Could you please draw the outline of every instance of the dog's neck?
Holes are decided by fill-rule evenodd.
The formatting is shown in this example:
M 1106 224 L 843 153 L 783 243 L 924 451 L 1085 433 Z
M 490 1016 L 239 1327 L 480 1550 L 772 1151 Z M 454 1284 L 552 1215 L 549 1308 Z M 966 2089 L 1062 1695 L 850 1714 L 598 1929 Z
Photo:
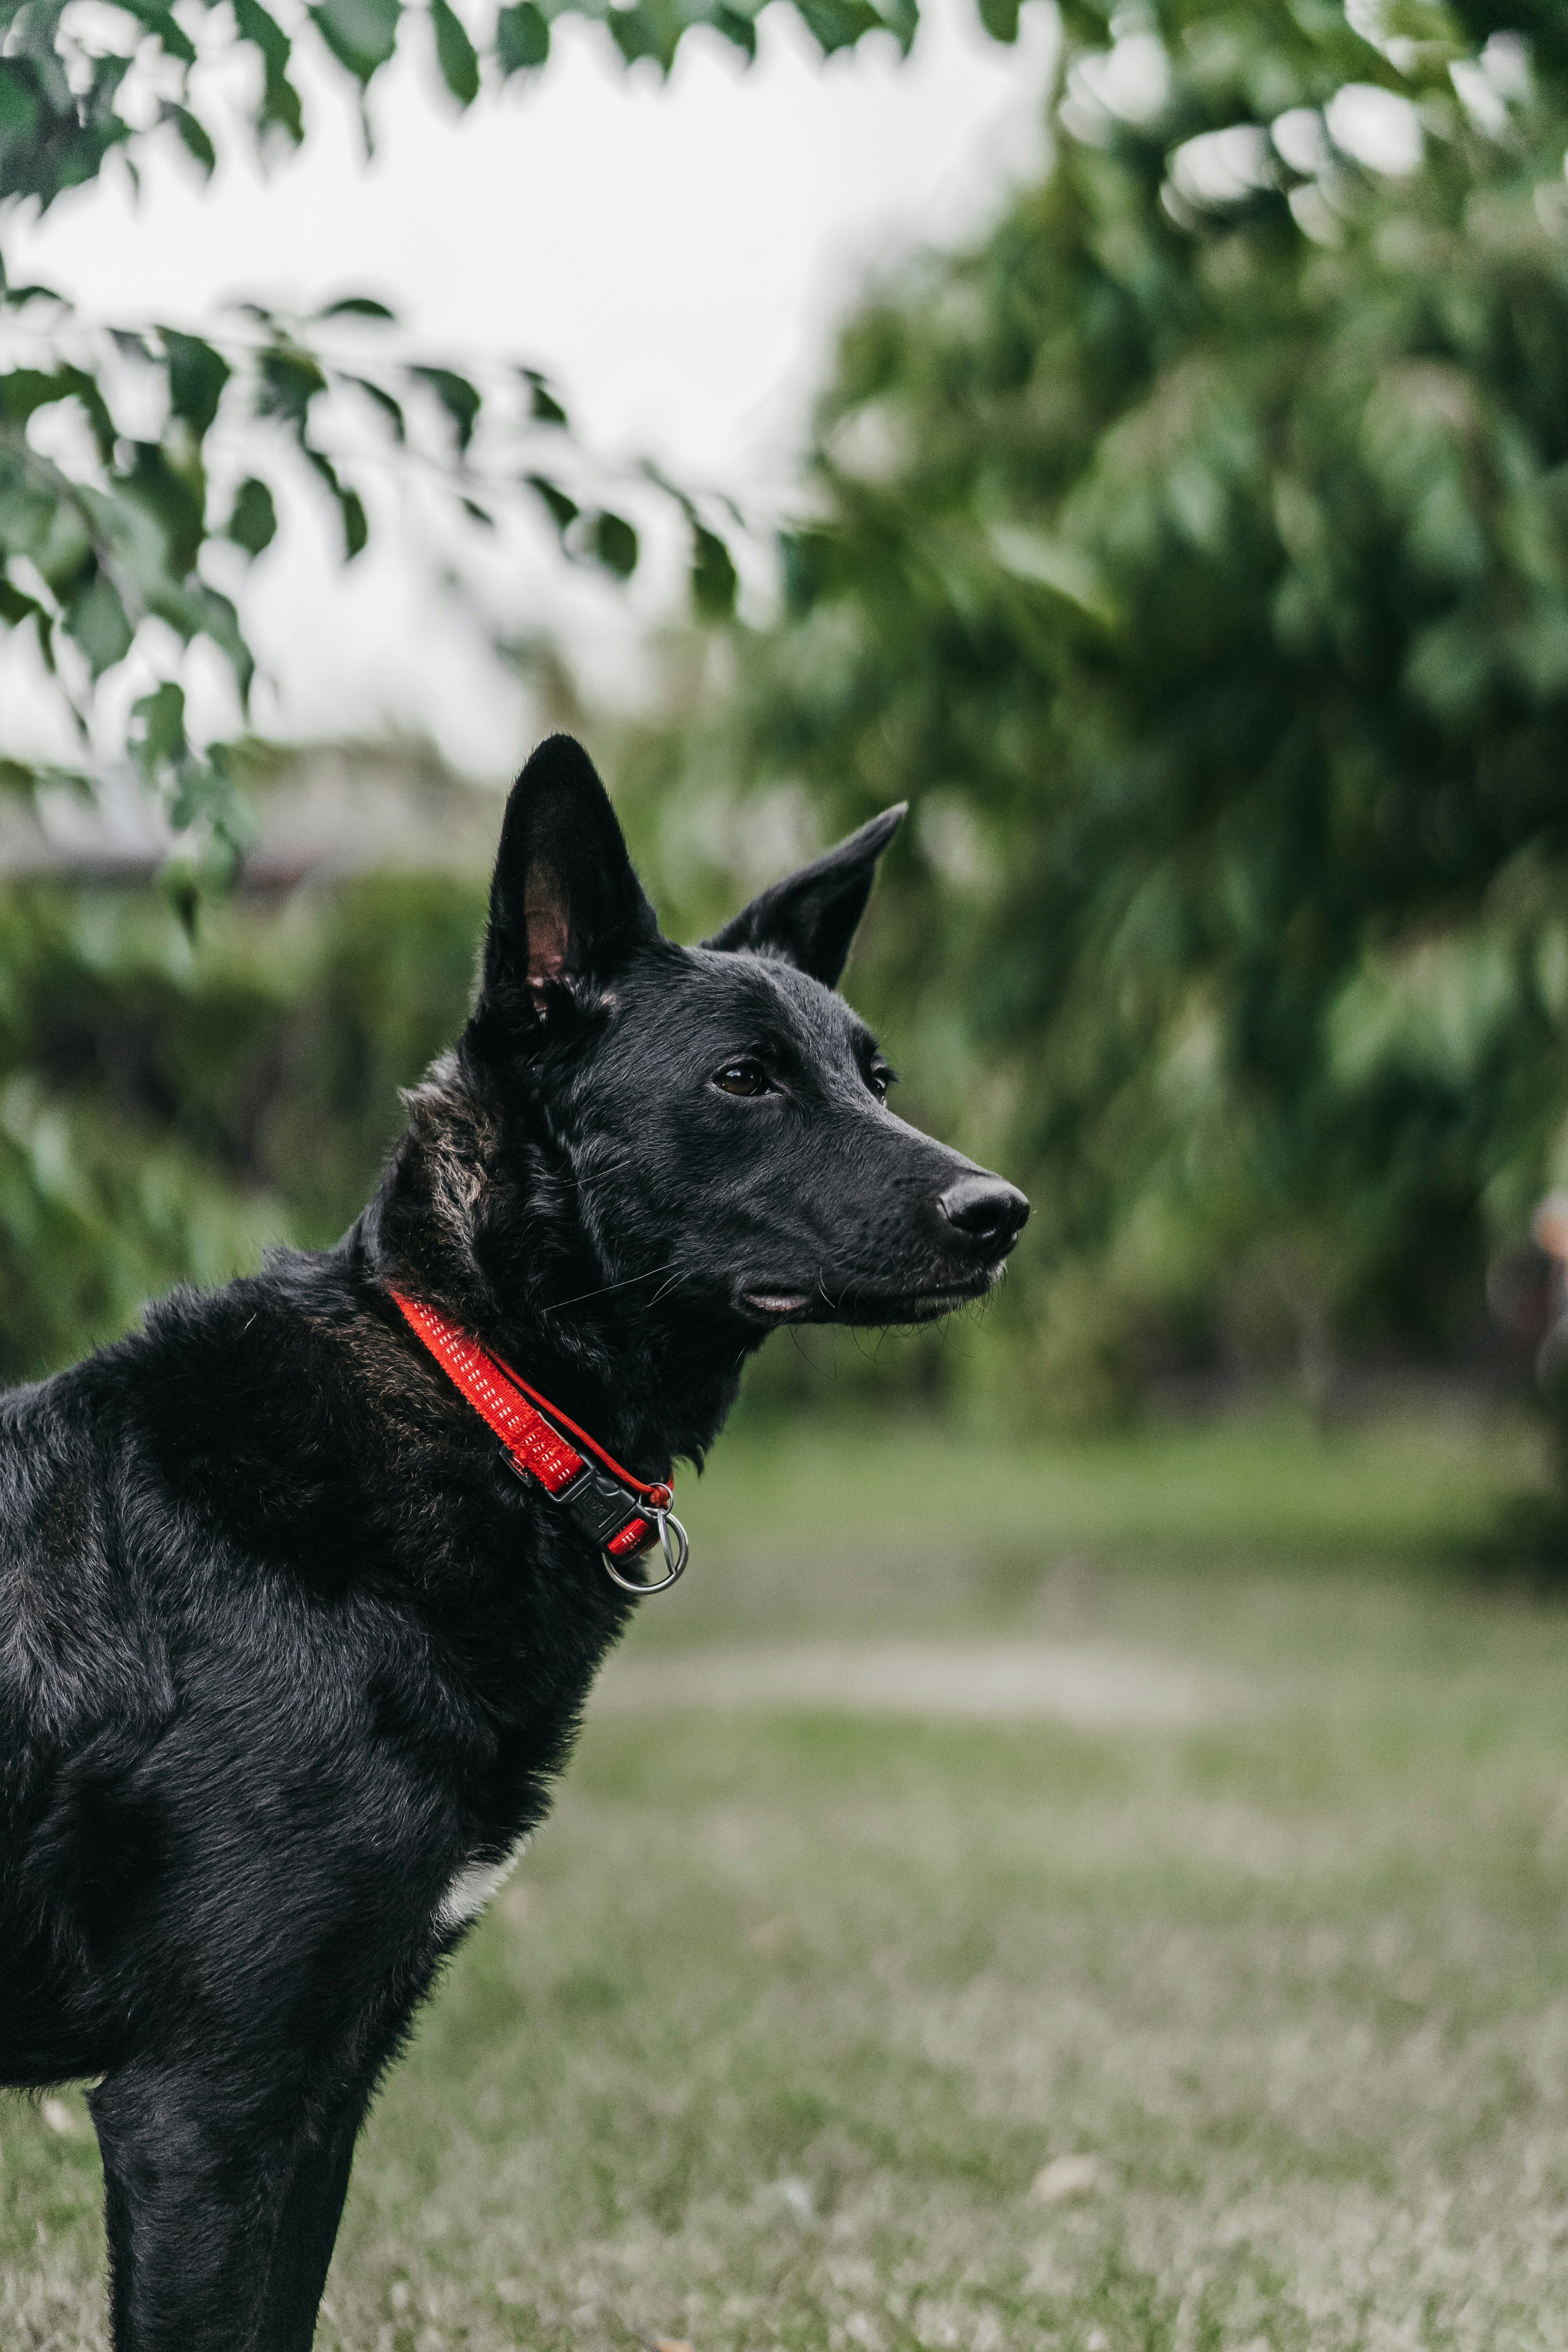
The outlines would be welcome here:
M 403 1287 L 470 1330 L 640 1474 L 659 1476 L 677 1456 L 701 1461 L 733 1403 L 747 1341 L 731 1328 L 694 1326 L 676 1304 L 644 1303 L 635 1285 L 614 1285 L 587 1238 L 564 1157 L 540 1123 L 510 1108 L 452 1056 L 408 1097 L 409 1123 L 389 1160 L 376 1196 L 347 1239 L 373 1280 Z

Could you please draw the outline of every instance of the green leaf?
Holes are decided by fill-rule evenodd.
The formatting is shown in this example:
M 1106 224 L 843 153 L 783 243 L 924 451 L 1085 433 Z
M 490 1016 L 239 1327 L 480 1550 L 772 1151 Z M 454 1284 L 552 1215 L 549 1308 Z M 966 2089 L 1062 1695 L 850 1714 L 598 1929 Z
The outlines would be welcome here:
M 37 123 L 40 100 L 20 63 L 11 64 L 0 60 L 0 146 L 18 145 L 31 137 Z M 26 292 L 8 298 L 15 301 L 26 299 Z
M 356 490 L 345 487 L 340 493 L 339 501 L 344 532 L 345 560 L 352 561 L 363 551 L 368 541 L 368 520 L 363 501 Z
M 151 782 L 156 767 L 181 758 L 186 750 L 184 691 L 175 682 L 164 681 L 150 694 L 132 705 L 130 746 L 133 758 L 144 777 Z
M 89 86 L 85 97 L 85 110 L 89 122 L 106 130 L 112 125 L 113 110 L 122 83 L 130 72 L 132 61 L 128 58 L 111 56 L 100 58 L 93 61 Z
M 994 40 L 1009 45 L 1017 41 L 1020 8 L 1019 0 L 977 0 L 978 14 L 984 30 Z
M 637 0 L 630 6 L 610 5 L 605 19 L 627 65 L 647 57 L 658 62 L 665 75 L 670 71 L 680 38 L 689 23 L 678 0 Z
M 595 516 L 589 528 L 588 542 L 593 557 L 616 578 L 626 580 L 635 571 L 638 558 L 638 540 L 635 528 L 625 518 L 606 509 Z
M 44 609 L 37 600 L 21 590 L 8 579 L 0 576 L 0 620 L 9 627 L 16 627 L 41 615 Z
M 40 284 L 29 284 L 3 289 L 0 296 L 6 307 L 20 309 L 35 301 L 48 301 L 68 313 L 74 308 L 68 299 L 54 289 Z
M 264 93 L 258 113 L 258 131 L 276 127 L 298 145 L 303 138 L 302 109 L 299 93 L 288 78 L 286 69 L 291 54 L 291 41 L 258 0 L 233 0 L 237 27 L 241 37 L 260 51 L 264 68 Z
M 33 561 L 58 601 L 65 604 L 90 578 L 97 562 L 82 499 L 63 495 L 58 499 L 44 542 L 30 551 Z
M 271 491 L 266 483 L 251 476 L 240 483 L 224 534 L 253 558 L 259 555 L 271 542 L 277 531 L 277 514 Z
M 402 406 L 392 394 L 373 381 L 357 375 L 344 375 L 343 381 L 360 390 L 380 409 L 389 426 L 395 441 L 400 446 L 406 441 L 406 423 Z
M 368 540 L 368 521 L 365 509 L 358 492 L 342 483 L 331 461 L 321 452 L 307 446 L 304 453 L 313 467 L 331 490 L 339 507 L 344 535 L 344 561 L 351 562 L 362 551 Z
M 544 505 L 562 538 L 579 516 L 581 509 L 570 497 L 546 477 L 534 473 L 525 477 L 526 484 L 532 488 Z
M 419 365 L 409 368 L 409 377 L 425 384 L 434 394 L 452 425 L 458 453 L 465 453 L 469 446 L 481 405 L 481 394 L 467 379 L 446 368 Z
M 185 937 L 194 946 L 198 940 L 201 900 L 200 887 L 196 873 L 188 857 L 171 856 L 158 871 L 157 885 L 169 905 Z
M 291 346 L 275 345 L 261 352 L 257 362 L 260 386 L 257 404 L 259 415 L 280 417 L 303 432 L 311 401 L 328 387 L 326 376 L 311 354 Z
M 20 465 L 4 463 L 4 453 L 0 450 L 0 541 L 6 555 L 27 555 L 37 562 L 58 530 L 61 507 L 75 509 L 62 485 L 57 485 L 47 477 L 29 476 Z
M 757 37 L 754 18 L 733 7 L 724 5 L 724 0 L 716 0 L 709 20 L 721 36 L 743 52 L 749 59 L 754 60 L 757 48 Z
M 100 458 L 107 464 L 111 459 L 117 435 L 100 390 L 91 374 L 76 367 L 65 366 L 53 370 L 18 368 L 0 376 L 0 415 L 12 424 L 23 425 L 39 407 L 75 398 L 81 403 L 93 433 Z
M 133 632 L 118 591 L 107 575 L 100 570 L 67 606 L 64 625 L 82 652 L 94 679 L 124 657 L 132 642 Z
M 692 525 L 693 548 L 690 578 L 691 599 L 698 616 L 707 622 L 721 622 L 733 616 L 738 583 L 734 565 L 725 541 L 694 520 Z
M 172 579 L 183 580 L 194 569 L 205 532 L 205 480 L 198 467 L 193 473 L 172 463 L 167 451 L 156 443 L 135 443 L 130 471 L 117 476 L 113 485 L 153 519 L 161 536 L 165 569 Z
M 431 13 L 438 66 L 447 87 L 459 106 L 466 109 L 477 97 L 479 87 L 479 69 L 478 55 L 467 31 L 447 0 L 431 0 Z
M 897 41 L 902 55 L 907 58 L 911 51 L 920 23 L 919 0 L 884 0 L 884 21 Z
M 321 0 L 308 11 L 330 50 L 364 87 L 395 53 L 402 8 L 400 0 Z
M 316 320 L 322 320 L 343 316 L 349 316 L 387 322 L 395 322 L 396 314 L 386 305 L 374 298 L 362 295 L 353 295 L 339 299 L 317 310 L 313 315 Z
M 778 541 L 785 609 L 791 620 L 803 620 L 815 607 L 828 587 L 832 570 L 833 543 L 828 534 L 820 530 L 781 531 Z
M 217 842 L 229 855 L 231 862 L 237 863 L 255 844 L 259 831 L 245 794 L 233 756 L 234 746 L 215 740 L 205 746 L 208 774 L 212 780 L 205 814 Z
M 223 651 L 229 662 L 242 702 L 247 701 L 254 676 L 254 660 L 239 629 L 237 614 L 231 601 L 196 577 L 176 585 L 151 583 L 146 592 L 147 605 L 189 643 L 196 635 L 205 635 Z
M 196 51 L 190 39 L 167 8 L 159 5 L 157 0 L 113 0 L 113 4 L 154 34 L 168 55 L 187 65 L 196 63 Z
M 259 0 L 232 0 L 237 27 L 241 38 L 259 49 L 268 73 L 282 74 L 288 64 L 291 54 L 291 41 Z
M 263 100 L 258 110 L 258 129 L 277 128 L 296 145 L 301 144 L 304 137 L 302 103 L 299 91 L 288 78 L 268 73 L 265 78 Z
M 551 42 L 550 25 L 534 0 L 518 0 L 518 5 L 501 7 L 498 16 L 495 34 L 495 54 L 503 76 L 542 67 L 548 61 Z
M 472 520 L 485 528 L 493 530 L 496 527 L 494 516 L 473 499 L 466 495 L 461 498 L 459 502 L 463 509 Z
M 164 120 L 173 123 L 185 149 L 209 179 L 216 167 L 216 157 L 211 138 L 195 114 L 184 105 L 170 103 L 164 107 Z
M 799 13 L 826 56 L 853 46 L 868 31 L 886 29 L 883 19 L 868 0 L 795 0 Z
M 541 373 L 533 369 L 525 367 L 518 371 L 530 389 L 530 414 L 531 421 L 567 427 L 569 423 L 567 413 L 551 390 L 547 381 Z
M 198 442 L 204 437 L 216 417 L 223 391 L 231 373 L 228 362 L 205 340 L 165 327 L 158 328 L 168 365 L 170 403 L 173 413 L 189 425 Z

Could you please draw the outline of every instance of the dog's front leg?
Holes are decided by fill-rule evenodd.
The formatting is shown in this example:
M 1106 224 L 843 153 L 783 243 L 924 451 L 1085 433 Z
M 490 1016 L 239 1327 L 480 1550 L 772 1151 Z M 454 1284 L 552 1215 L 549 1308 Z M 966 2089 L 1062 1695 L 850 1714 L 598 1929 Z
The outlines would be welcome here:
M 189 2071 L 138 2066 L 110 2077 L 89 2096 L 103 2160 L 115 2352 L 308 2352 L 344 2197 L 363 2100 L 320 2132 L 270 2119 L 257 2105 Z
M 255 2339 L 258 2352 L 309 2352 L 348 2186 L 355 2142 L 365 2103 L 358 2099 L 327 2127 L 313 2134 L 300 2147 L 276 2236 L 262 2325 Z

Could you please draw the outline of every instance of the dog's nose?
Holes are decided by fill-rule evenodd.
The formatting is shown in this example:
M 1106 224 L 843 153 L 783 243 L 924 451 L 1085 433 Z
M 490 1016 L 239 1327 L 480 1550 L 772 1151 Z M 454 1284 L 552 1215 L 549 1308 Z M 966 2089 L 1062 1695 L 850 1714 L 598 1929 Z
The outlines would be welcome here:
M 1010 1244 L 1029 1214 L 1029 1202 L 1022 1192 L 998 1177 L 977 1172 L 961 1177 L 940 1196 L 936 1206 L 943 1218 L 967 1239 L 990 1250 L 999 1250 Z

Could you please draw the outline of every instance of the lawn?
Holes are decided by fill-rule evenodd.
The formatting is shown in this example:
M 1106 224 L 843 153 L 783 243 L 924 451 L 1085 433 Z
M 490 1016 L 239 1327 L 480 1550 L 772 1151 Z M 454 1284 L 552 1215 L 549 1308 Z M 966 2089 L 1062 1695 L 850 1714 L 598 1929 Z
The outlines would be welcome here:
M 697 1555 L 687 1586 L 648 1608 L 605 1677 L 554 1819 L 454 1964 L 365 2133 L 319 2340 L 334 2352 L 600 2352 L 673 2337 L 705 2352 L 1062 2347 L 1062 2352 L 1309 2352 L 1568 2345 L 1568 1609 L 1456 1565 L 1531 1468 L 1529 1436 L 1510 1424 L 1428 1416 L 1326 1439 L 1283 1420 L 1011 1453 L 926 1433 L 739 1433 L 689 1503 Z M 0 2345 L 101 2345 L 97 2165 L 79 2095 L 0 2109 Z

